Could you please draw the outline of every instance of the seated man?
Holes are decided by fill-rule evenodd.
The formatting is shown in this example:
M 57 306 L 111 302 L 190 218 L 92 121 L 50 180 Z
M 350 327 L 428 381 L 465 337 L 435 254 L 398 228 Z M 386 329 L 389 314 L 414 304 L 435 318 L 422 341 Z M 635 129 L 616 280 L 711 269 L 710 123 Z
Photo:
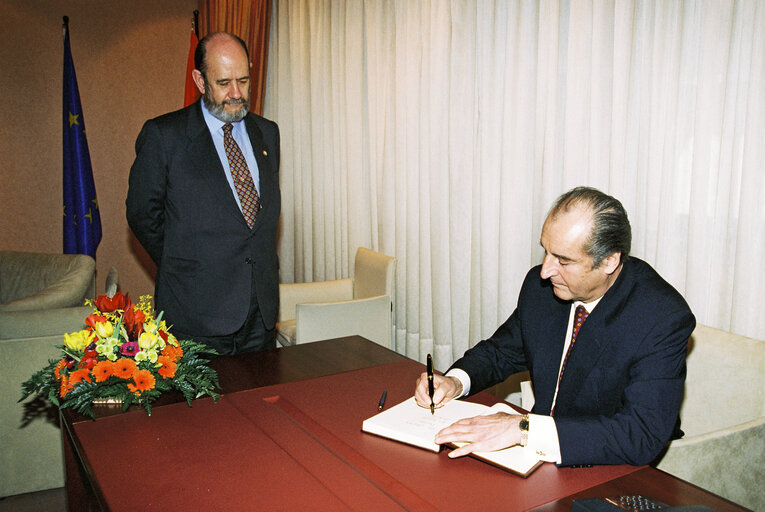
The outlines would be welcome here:
M 454 458 L 475 451 L 492 451 L 518 444 L 531 446 L 546 460 L 562 465 L 615 464 L 644 465 L 654 460 L 676 431 L 686 372 L 685 361 L 687 343 L 696 321 L 683 297 L 645 262 L 630 256 L 631 230 L 625 210 L 618 200 L 592 188 L 578 187 L 562 195 L 552 207 L 543 226 L 540 242 L 546 253 L 542 265 L 531 269 L 523 282 L 515 312 L 488 338 L 469 350 L 442 376 L 436 376 L 433 401 L 438 408 L 452 399 L 476 393 L 520 371 L 529 370 L 536 399 L 531 416 L 497 414 L 461 420 L 437 433 L 436 443 L 463 442 L 470 443 L 449 453 Z M 426 374 L 418 379 L 415 395 L 418 405 L 430 407 Z

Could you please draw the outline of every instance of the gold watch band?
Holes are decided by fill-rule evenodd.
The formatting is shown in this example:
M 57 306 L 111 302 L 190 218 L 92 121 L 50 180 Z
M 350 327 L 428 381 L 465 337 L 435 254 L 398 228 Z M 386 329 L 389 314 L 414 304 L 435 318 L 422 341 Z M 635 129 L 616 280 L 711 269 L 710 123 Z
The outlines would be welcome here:
M 528 443 L 529 425 L 529 414 L 523 415 L 519 424 L 520 430 L 520 445 L 525 447 Z

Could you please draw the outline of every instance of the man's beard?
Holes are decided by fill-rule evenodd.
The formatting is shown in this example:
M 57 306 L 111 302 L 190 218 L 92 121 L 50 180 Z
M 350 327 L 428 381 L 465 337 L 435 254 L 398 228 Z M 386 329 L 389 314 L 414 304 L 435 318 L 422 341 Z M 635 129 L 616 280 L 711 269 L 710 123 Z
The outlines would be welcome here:
M 213 98 L 209 88 L 206 85 L 203 97 L 203 101 L 206 107 L 211 114 L 218 119 L 224 122 L 229 123 L 237 122 L 244 118 L 248 112 L 250 107 L 249 101 L 243 98 L 229 100 L 218 103 Z M 231 113 L 224 110 L 225 105 L 235 105 L 237 104 L 243 105 L 241 109 L 235 112 Z

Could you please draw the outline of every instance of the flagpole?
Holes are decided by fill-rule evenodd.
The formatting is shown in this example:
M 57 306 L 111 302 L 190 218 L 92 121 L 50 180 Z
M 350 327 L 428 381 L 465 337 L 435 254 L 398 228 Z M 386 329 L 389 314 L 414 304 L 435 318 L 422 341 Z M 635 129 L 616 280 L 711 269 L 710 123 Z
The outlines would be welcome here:
M 63 16 L 63 26 L 64 36 L 68 30 L 68 23 L 69 19 L 68 16 Z
M 194 9 L 193 14 L 193 28 L 197 37 L 198 40 L 199 38 L 199 11 Z

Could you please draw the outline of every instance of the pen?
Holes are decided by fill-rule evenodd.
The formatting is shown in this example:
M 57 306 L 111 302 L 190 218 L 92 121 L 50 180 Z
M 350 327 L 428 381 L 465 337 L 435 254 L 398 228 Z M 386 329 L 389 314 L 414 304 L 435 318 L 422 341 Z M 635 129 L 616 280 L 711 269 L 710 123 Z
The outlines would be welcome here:
M 427 354 L 427 368 L 428 388 L 429 396 L 431 401 L 430 406 L 431 414 L 434 414 L 434 404 L 433 400 L 434 392 L 434 378 L 432 360 L 431 354 Z
M 382 410 L 385 404 L 387 394 L 387 390 L 383 390 L 382 394 L 378 403 L 378 410 Z

